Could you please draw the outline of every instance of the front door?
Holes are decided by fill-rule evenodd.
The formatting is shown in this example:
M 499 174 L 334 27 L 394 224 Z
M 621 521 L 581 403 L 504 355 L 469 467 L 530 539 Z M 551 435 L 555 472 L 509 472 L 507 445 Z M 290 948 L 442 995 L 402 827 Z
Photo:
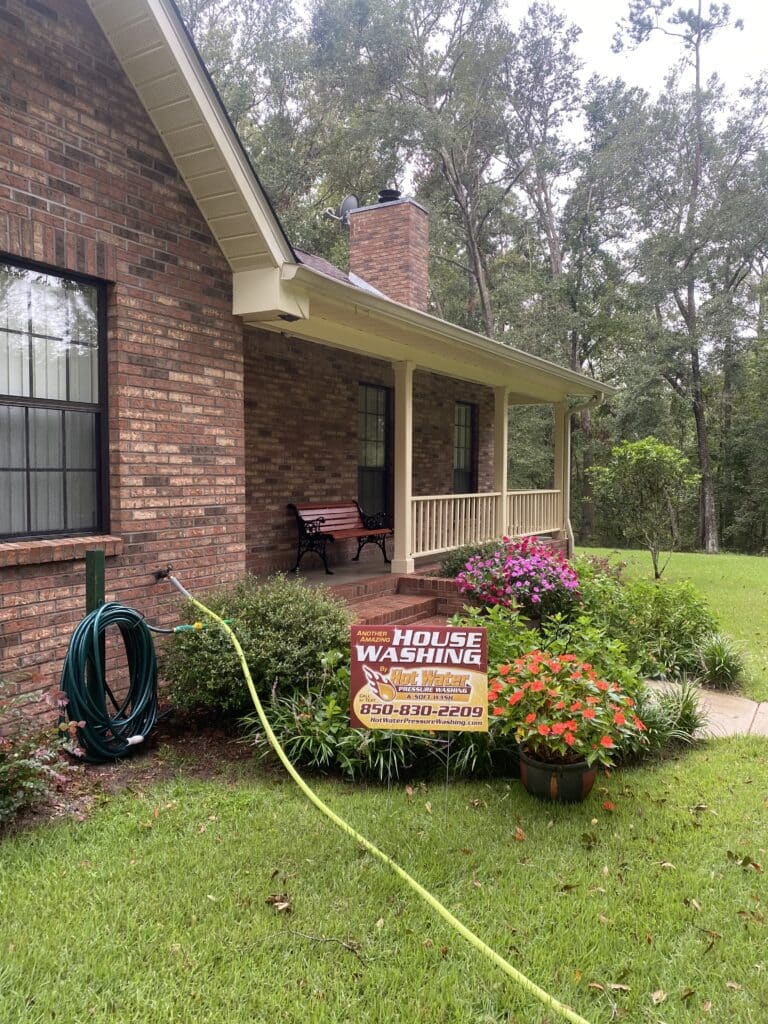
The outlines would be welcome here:
M 385 513 L 391 523 L 392 501 L 392 392 L 389 387 L 360 383 L 358 393 L 358 501 L 365 514 Z

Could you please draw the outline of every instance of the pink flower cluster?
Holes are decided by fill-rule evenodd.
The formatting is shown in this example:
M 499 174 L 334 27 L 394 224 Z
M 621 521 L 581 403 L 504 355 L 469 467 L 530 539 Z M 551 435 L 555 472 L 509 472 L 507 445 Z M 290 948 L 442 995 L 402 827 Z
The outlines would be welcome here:
M 485 604 L 519 608 L 524 615 L 533 618 L 541 618 L 570 609 L 578 599 L 579 580 L 575 570 L 562 553 L 531 538 L 526 538 L 518 542 L 505 538 L 491 554 L 472 556 L 467 562 L 464 570 L 457 575 L 456 581 L 460 591 Z

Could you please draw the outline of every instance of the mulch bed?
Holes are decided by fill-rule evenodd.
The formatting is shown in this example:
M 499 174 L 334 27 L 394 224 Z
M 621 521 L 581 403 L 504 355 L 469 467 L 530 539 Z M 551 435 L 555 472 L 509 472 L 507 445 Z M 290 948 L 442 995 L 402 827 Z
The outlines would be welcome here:
M 49 800 L 27 811 L 6 829 L 6 835 L 67 818 L 83 821 L 104 795 L 114 794 L 126 789 L 140 790 L 155 783 L 172 779 L 182 773 L 186 776 L 205 779 L 230 778 L 257 764 L 252 749 L 239 739 L 236 722 L 217 725 L 206 722 L 181 720 L 168 717 L 160 721 L 148 740 L 128 758 L 105 764 L 86 764 L 64 753 L 58 770 L 67 778 Z

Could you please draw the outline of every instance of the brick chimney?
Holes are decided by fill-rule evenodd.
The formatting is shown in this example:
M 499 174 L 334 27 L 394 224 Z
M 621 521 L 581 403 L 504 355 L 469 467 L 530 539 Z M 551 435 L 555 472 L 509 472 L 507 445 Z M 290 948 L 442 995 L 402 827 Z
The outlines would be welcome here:
M 403 199 L 395 189 L 384 189 L 379 194 L 379 202 L 371 206 L 359 207 L 349 213 L 349 270 L 395 301 L 422 311 L 427 311 L 429 291 L 428 264 L 428 212 L 412 199 Z

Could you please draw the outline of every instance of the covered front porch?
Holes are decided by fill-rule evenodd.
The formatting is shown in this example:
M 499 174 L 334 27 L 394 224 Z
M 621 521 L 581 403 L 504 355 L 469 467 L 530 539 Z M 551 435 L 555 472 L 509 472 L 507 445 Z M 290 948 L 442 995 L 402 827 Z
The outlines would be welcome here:
M 257 276 L 235 282 L 235 310 L 246 320 L 246 538 L 250 569 L 258 573 L 292 568 L 296 551 L 296 525 L 286 512 L 287 503 L 345 502 L 357 498 L 367 513 L 382 512 L 365 488 L 359 418 L 384 415 L 360 406 L 361 389 L 386 393 L 388 447 L 385 478 L 377 493 L 387 492 L 386 510 L 394 530 L 389 571 L 402 577 L 454 548 L 505 536 L 546 535 L 565 545 L 570 544 L 570 420 L 572 409 L 601 400 L 604 387 L 593 380 L 330 277 L 301 264 L 283 272 L 278 295 L 261 293 Z M 510 410 L 517 406 L 549 406 L 552 410 L 551 477 L 543 489 L 518 489 L 510 485 L 509 461 L 514 461 L 514 437 L 510 438 Z M 464 449 L 474 451 L 475 472 L 467 472 L 456 455 L 459 406 L 471 406 L 477 436 Z M 364 550 L 360 563 L 370 567 L 382 557 L 372 546 Z M 334 569 L 355 553 L 336 543 Z M 381 439 L 366 437 L 364 443 L 373 446 Z

